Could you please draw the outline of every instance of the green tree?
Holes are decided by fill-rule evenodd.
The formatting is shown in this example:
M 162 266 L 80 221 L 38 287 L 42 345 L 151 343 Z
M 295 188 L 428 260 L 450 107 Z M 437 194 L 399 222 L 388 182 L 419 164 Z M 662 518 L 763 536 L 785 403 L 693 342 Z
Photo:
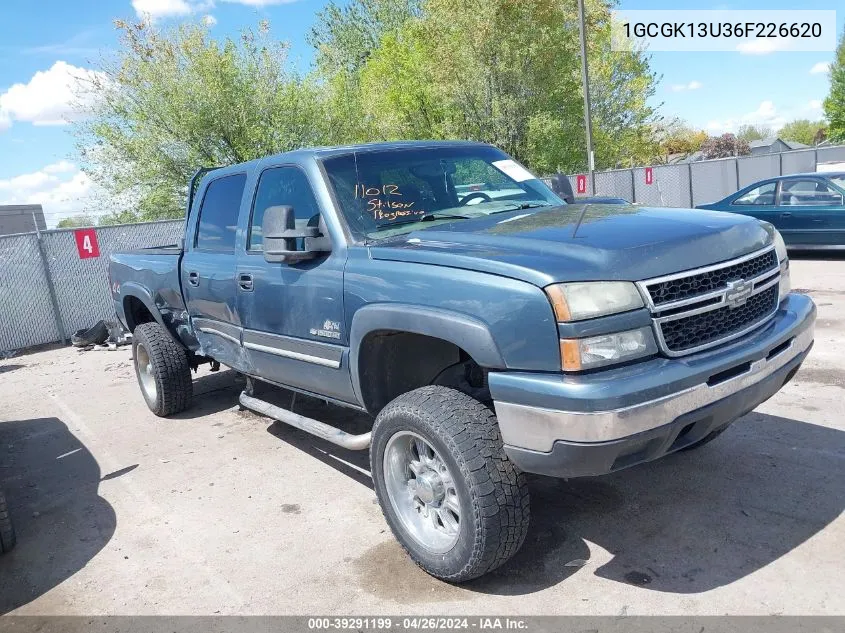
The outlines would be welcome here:
M 826 117 L 830 124 L 829 131 L 829 138 L 836 142 L 845 142 L 845 32 L 840 39 L 830 71 L 830 92 L 824 102 L 824 110 Z
M 826 122 L 822 121 L 813 121 L 806 119 L 799 119 L 786 123 L 778 132 L 778 137 L 786 141 L 793 141 L 809 145 L 816 145 L 827 137 L 828 126 Z
M 160 31 L 148 24 L 117 21 L 122 43 L 116 58 L 103 63 L 91 85 L 84 87 L 98 96 L 92 117 L 77 125 L 77 145 L 87 174 L 116 198 L 135 201 L 117 213 L 129 211 L 134 219 L 151 220 L 182 216 L 189 177 L 200 166 L 226 165 L 308 145 L 321 144 L 325 139 L 323 93 L 314 78 L 302 77 L 287 65 L 287 44 L 271 40 L 267 23 L 261 23 L 256 31 L 246 30 L 239 39 L 212 40 L 203 25 L 185 24 L 173 30 Z
M 768 126 L 762 125 L 745 124 L 738 127 L 736 138 L 749 142 L 756 140 L 760 140 L 772 137 L 773 135 L 772 129 Z
M 703 143 L 709 138 L 704 130 L 696 130 L 683 122 L 676 119 L 658 129 L 656 133 L 659 145 L 660 157 L 665 160 L 674 155 L 680 155 L 687 156 L 702 149 Z
M 63 219 L 58 222 L 57 228 L 93 227 L 97 224 L 96 220 L 89 214 L 81 213 Z
M 748 142 L 743 139 L 738 138 L 733 134 L 727 133 L 720 136 L 708 138 L 702 146 L 702 151 L 706 159 L 726 158 L 727 157 L 749 155 L 751 152 Z
M 318 68 L 335 95 L 344 95 L 360 113 L 349 136 L 370 139 L 433 138 L 464 138 L 494 143 L 541 173 L 582 168 L 586 165 L 576 5 L 574 1 L 535 0 L 529 9 L 515 0 L 428 0 L 421 4 L 404 0 L 359 0 L 346 10 L 330 5 L 323 14 L 325 23 L 312 31 L 312 41 L 318 49 Z M 610 53 L 610 3 L 605 0 L 587 0 L 596 166 L 613 166 L 643 159 L 656 151 L 653 130 L 656 114 L 647 102 L 657 79 L 649 70 L 647 57 L 639 53 Z

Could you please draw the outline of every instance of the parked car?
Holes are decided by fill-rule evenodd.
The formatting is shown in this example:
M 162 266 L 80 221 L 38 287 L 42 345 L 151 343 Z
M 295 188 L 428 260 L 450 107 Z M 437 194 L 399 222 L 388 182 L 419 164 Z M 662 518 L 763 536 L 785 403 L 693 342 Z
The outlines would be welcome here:
M 771 223 L 780 231 L 787 246 L 798 249 L 824 249 L 845 247 L 845 172 L 797 174 L 768 179 L 750 185 L 716 203 L 700 205 L 696 208 L 726 211 L 751 216 Z
M 710 442 L 734 421 L 773 395 L 795 374 L 812 346 L 816 306 L 807 295 L 790 293 L 788 259 L 783 240 L 771 224 L 738 215 L 615 205 L 565 205 L 544 183 L 492 145 L 464 142 L 410 142 L 296 151 L 197 174 L 191 185 L 184 246 L 112 254 L 110 280 L 117 316 L 134 335 L 134 364 L 143 397 L 155 415 L 173 415 L 189 406 L 192 396 L 191 370 L 205 362 L 220 363 L 248 376 L 241 405 L 346 448 L 369 451 L 374 488 L 387 523 L 410 556 L 431 575 L 456 583 L 480 576 L 507 561 L 523 544 L 530 519 L 526 472 L 569 478 L 602 475 Z M 288 387 L 373 416 L 372 430 L 357 436 L 257 398 L 255 381 Z M 515 193 L 501 200 L 459 186 L 489 180 Z

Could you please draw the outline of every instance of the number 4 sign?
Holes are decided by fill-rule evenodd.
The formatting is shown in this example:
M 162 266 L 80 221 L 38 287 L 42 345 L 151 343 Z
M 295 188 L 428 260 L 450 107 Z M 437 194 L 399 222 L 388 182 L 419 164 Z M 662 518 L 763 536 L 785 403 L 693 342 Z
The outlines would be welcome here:
M 95 229 L 90 228 L 88 229 L 81 229 L 74 232 L 77 248 L 80 259 L 96 258 L 100 256 L 100 253 Z

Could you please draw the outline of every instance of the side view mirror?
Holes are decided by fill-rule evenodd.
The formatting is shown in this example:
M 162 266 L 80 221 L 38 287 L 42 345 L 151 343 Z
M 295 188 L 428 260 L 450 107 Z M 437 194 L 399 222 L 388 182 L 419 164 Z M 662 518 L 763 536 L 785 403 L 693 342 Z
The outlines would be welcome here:
M 294 210 L 292 206 L 285 205 L 283 206 L 273 206 L 266 209 L 262 224 L 262 245 L 264 259 L 268 262 L 281 262 L 294 263 L 316 257 L 319 251 L 310 249 L 307 238 L 317 238 L 320 234 L 318 227 L 304 227 L 296 228 Z M 297 247 L 297 239 L 303 239 L 305 248 L 300 251 Z

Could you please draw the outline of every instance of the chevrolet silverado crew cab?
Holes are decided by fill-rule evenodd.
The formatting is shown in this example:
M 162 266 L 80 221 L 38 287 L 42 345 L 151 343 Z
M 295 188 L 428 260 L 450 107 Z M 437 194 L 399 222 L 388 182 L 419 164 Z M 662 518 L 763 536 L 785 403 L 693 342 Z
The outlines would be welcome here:
M 530 522 L 526 472 L 566 478 L 601 475 L 707 443 L 790 381 L 812 346 L 815 306 L 807 296 L 790 293 L 789 264 L 782 238 L 770 224 L 745 216 L 711 211 L 565 203 L 531 173 L 492 145 L 467 142 L 409 142 L 301 150 L 201 172 L 191 182 L 183 245 L 112 255 L 110 279 L 117 316 L 134 335 L 134 363 L 143 396 L 152 412 L 166 417 L 190 406 L 193 369 L 203 362 L 228 366 L 248 378 L 239 404 L 351 450 L 369 450 L 374 487 L 387 523 L 414 561 L 434 576 L 456 583 L 475 578 L 501 565 L 521 547 Z M 356 435 L 257 398 L 255 380 L 280 386 L 371 415 L 371 431 Z

